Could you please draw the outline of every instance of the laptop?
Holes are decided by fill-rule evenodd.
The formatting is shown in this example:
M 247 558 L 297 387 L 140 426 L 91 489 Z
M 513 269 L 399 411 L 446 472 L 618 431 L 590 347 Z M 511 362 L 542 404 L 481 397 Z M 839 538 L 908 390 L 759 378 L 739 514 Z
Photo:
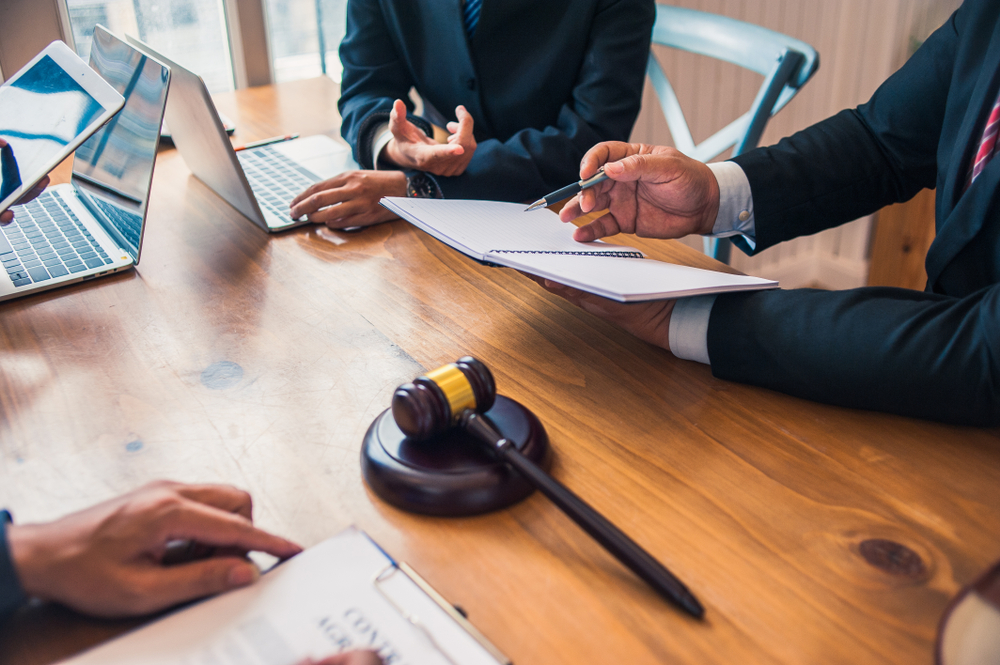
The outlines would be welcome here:
M 170 77 L 170 69 L 120 40 L 101 26 L 96 26 L 89 65 L 126 99 L 122 110 L 78 148 L 74 156 L 72 182 L 51 187 L 33 201 L 13 208 L 16 220 L 0 228 L 0 242 L 10 243 L 16 256 L 4 261 L 5 273 L 0 279 L 0 301 L 6 300 L 132 268 L 139 262 L 149 193 Z
M 248 219 L 267 232 L 281 231 L 309 223 L 305 218 L 292 219 L 289 210 L 291 200 L 311 185 L 343 172 L 360 168 L 353 158 L 349 147 L 327 136 L 316 135 L 238 151 L 234 151 L 203 79 L 129 35 L 129 43 L 170 67 L 172 76 L 170 100 L 166 110 L 166 121 L 170 128 L 172 140 L 192 173 Z

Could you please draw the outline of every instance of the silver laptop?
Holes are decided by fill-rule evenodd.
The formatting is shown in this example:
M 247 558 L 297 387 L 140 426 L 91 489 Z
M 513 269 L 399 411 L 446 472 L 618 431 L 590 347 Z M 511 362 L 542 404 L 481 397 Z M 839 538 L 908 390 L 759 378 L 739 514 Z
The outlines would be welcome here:
M 0 277 L 0 300 L 5 300 L 131 268 L 139 262 L 148 198 L 170 78 L 169 69 L 97 25 L 89 65 L 126 99 L 122 110 L 75 151 L 71 183 L 51 187 L 33 201 L 13 208 L 16 221 L 0 228 L 2 242 L 9 243 L 17 257 L 4 262 L 6 279 Z
M 305 218 L 292 219 L 289 210 L 291 200 L 309 186 L 343 172 L 360 168 L 354 160 L 348 147 L 324 135 L 316 135 L 239 151 L 233 149 L 207 88 L 201 78 L 157 52 L 139 40 L 129 36 L 129 43 L 170 66 L 172 78 L 170 99 L 166 111 L 166 121 L 170 128 L 172 139 L 191 172 L 242 214 L 263 229 L 270 232 L 281 231 L 308 223 Z

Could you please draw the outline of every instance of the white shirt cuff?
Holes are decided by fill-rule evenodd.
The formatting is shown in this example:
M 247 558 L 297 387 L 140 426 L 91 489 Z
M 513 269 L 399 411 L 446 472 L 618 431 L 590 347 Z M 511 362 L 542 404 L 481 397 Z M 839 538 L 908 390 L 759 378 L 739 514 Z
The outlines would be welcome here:
M 374 137 L 372 150 L 373 162 L 373 166 L 375 170 L 379 170 L 379 162 L 381 153 L 393 136 L 389 128 L 388 123 L 382 123 L 373 134 Z
M 749 181 L 739 165 L 729 161 L 708 164 L 718 182 L 720 189 L 720 206 L 711 237 L 727 237 L 741 234 L 751 247 L 755 247 L 755 220 L 752 196 Z
M 717 295 L 679 298 L 675 303 L 669 324 L 668 339 L 670 350 L 676 357 L 699 362 L 710 365 L 707 343 L 707 334 L 711 311 Z

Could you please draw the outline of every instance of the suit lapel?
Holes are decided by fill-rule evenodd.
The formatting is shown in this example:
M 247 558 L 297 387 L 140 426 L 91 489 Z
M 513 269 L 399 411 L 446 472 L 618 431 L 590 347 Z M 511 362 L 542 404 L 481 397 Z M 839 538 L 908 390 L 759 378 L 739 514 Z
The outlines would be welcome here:
M 985 121 L 991 109 L 997 93 L 995 82 L 1000 61 L 1000 24 L 998 22 L 983 60 L 978 79 L 952 149 L 951 160 L 952 167 L 947 175 L 945 191 L 950 193 L 949 202 L 949 209 L 954 206 L 962 195 L 966 176 L 974 154 L 978 148 Z
M 981 173 L 971 189 L 963 193 L 964 184 L 973 155 L 978 149 L 984 124 L 998 93 L 997 80 L 1000 67 L 1000 23 L 998 21 L 982 61 L 979 75 L 951 151 L 950 165 L 942 189 L 938 194 L 938 218 L 941 222 L 937 234 L 941 241 L 933 244 L 926 260 L 928 284 L 933 285 L 947 265 L 978 232 L 986 220 L 981 211 L 977 211 L 976 201 L 983 196 L 992 196 L 1000 179 L 1000 155 L 995 156 Z

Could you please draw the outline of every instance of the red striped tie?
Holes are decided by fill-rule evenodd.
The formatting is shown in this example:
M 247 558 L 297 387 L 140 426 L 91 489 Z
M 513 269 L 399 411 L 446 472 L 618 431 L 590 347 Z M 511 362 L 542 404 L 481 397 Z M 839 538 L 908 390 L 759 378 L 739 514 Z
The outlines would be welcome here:
M 976 155 L 967 175 L 966 186 L 967 189 L 979 175 L 993 156 L 996 148 L 998 132 L 1000 128 L 1000 95 L 998 95 L 987 122 Z

